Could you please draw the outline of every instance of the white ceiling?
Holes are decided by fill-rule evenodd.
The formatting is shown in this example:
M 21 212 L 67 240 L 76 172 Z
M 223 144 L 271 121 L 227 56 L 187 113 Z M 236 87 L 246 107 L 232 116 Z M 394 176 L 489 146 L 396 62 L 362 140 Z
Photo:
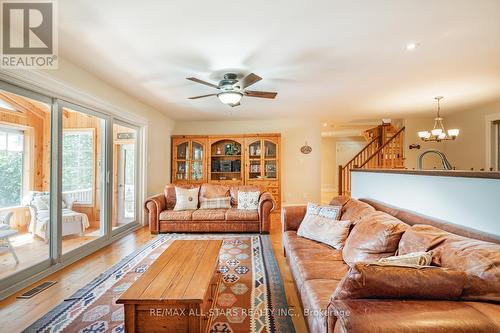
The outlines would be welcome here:
M 330 121 L 403 117 L 410 113 L 434 113 L 434 95 L 444 95 L 443 114 L 500 98 L 500 0 L 392 0 L 310 1 L 304 0 L 202 1 L 148 1 L 74 0 L 59 2 L 59 20 L 60 52 L 63 57 L 175 119 L 226 119 L 230 112 L 233 118 L 249 119 L 314 117 Z M 276 100 L 243 97 L 241 107 L 231 108 L 220 103 L 216 97 L 188 101 L 189 96 L 213 93 L 211 88 L 185 80 L 189 75 L 216 83 L 228 70 L 243 74 L 253 72 L 264 78 L 250 89 L 279 92 Z M 411 42 L 421 43 L 419 47 L 410 53 L 405 46 Z

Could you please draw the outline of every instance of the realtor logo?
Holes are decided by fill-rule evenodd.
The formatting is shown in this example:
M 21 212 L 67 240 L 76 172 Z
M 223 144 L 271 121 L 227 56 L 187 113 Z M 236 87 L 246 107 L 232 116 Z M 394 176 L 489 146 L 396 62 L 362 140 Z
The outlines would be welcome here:
M 19 68 L 28 69 L 53 69 L 57 68 L 57 43 L 55 5 L 54 1 L 1 1 L 1 8 L 2 28 L 1 35 L 2 39 L 1 44 L 1 67 L 12 69 Z

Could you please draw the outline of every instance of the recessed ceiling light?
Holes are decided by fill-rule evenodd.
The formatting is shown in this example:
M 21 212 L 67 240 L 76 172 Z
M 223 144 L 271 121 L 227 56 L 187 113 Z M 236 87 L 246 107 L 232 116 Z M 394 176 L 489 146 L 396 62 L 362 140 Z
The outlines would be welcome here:
M 326 123 L 323 123 L 323 126 L 326 127 L 328 126 L 328 123 L 324 122 Z
M 416 49 L 420 44 L 418 43 L 409 43 L 406 45 L 406 49 L 409 51 L 412 51 Z

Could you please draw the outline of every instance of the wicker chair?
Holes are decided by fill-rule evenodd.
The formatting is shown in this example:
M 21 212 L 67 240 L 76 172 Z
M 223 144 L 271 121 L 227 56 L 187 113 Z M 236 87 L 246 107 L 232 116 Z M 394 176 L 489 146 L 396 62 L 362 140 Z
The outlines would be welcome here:
M 17 230 L 11 229 L 10 224 L 10 220 L 13 214 L 13 213 L 9 211 L 0 212 L 0 253 L 7 251 L 11 253 L 15 260 L 16 264 L 20 264 L 18 258 L 12 245 L 9 240 L 9 237 L 17 234 Z

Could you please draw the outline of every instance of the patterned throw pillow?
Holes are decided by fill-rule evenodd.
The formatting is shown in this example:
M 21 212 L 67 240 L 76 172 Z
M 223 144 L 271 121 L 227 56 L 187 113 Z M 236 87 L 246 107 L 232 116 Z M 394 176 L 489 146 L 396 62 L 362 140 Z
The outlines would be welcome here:
M 336 220 L 340 220 L 340 214 L 342 207 L 340 206 L 323 205 L 319 205 L 312 203 L 308 203 L 307 208 L 306 215 L 317 215 L 328 218 Z
M 379 259 L 377 263 L 383 264 L 403 266 L 427 266 L 431 265 L 432 261 L 432 251 L 427 252 L 417 252 L 409 253 L 404 255 L 394 256 Z
M 48 194 L 42 194 L 40 195 L 36 195 L 34 198 L 34 205 L 37 211 L 45 211 L 50 209 L 50 195 Z
M 260 192 L 246 192 L 238 191 L 238 198 L 237 203 L 238 201 L 237 209 L 246 210 L 254 210 L 258 209 L 259 198 Z
M 175 187 L 176 197 L 176 202 L 175 206 L 173 210 L 175 211 L 188 210 L 196 210 L 198 207 L 198 197 L 199 187 L 188 189 L 183 188 L 179 187 Z
M 351 223 L 350 221 L 340 221 L 330 218 L 315 214 L 306 214 L 298 229 L 297 234 L 299 236 L 320 242 L 331 246 L 338 250 L 342 249 L 344 242 L 348 236 Z
M 227 209 L 231 208 L 231 204 L 230 203 L 231 198 L 228 196 L 229 197 L 209 198 L 211 199 L 205 198 L 201 198 L 200 201 L 200 209 Z

